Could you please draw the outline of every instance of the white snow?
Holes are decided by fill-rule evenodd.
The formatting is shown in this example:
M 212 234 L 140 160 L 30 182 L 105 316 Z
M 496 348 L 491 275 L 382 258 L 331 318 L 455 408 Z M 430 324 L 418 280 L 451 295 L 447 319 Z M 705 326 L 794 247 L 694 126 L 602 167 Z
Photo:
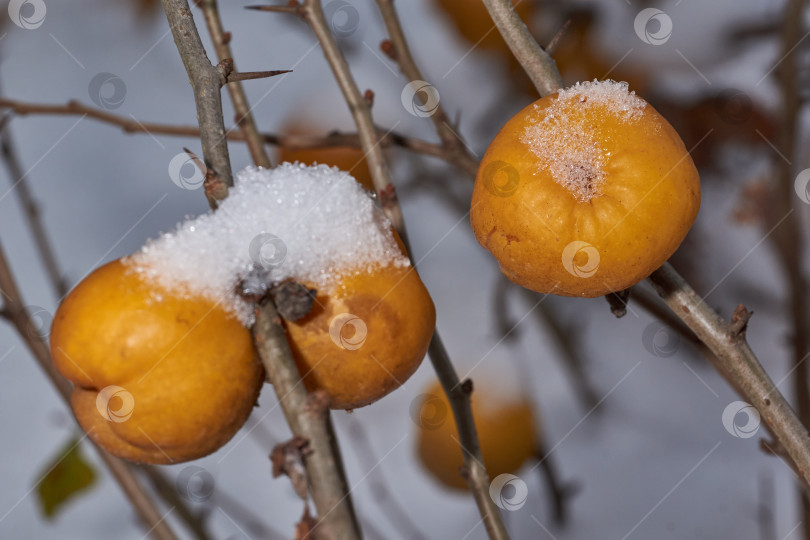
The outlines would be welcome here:
M 604 167 L 609 154 L 595 134 L 593 123 L 597 114 L 607 114 L 621 122 L 630 122 L 638 118 L 646 105 L 645 101 L 630 91 L 627 83 L 609 80 L 595 81 L 578 83 L 559 92 L 551 105 L 542 111 L 542 119 L 535 119 L 524 131 L 520 140 L 540 159 L 540 168 L 549 169 L 555 181 L 566 188 L 581 202 L 586 202 L 599 195 L 606 175 Z
M 221 304 L 247 326 L 253 323 L 252 309 L 236 292 L 239 282 L 250 274 L 260 273 L 263 282 L 272 283 L 291 278 L 321 290 L 330 290 L 339 284 L 342 277 L 381 265 L 407 266 L 409 262 L 397 245 L 388 220 L 363 188 L 347 173 L 336 168 L 285 163 L 273 169 L 247 168 L 236 175 L 235 185 L 215 212 L 188 219 L 175 230 L 147 243 L 141 250 L 127 259 L 127 263 L 152 281 L 174 292 L 203 296 Z

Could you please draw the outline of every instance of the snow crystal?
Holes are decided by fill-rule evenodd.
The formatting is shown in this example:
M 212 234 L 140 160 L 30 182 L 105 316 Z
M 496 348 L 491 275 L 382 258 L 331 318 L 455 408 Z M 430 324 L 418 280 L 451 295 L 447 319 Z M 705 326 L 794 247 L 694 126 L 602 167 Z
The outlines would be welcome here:
M 603 147 L 588 118 L 588 108 L 598 107 L 600 114 L 608 113 L 621 122 L 630 122 L 641 115 L 647 103 L 629 90 L 627 83 L 609 80 L 603 81 L 577 83 L 560 91 L 550 106 L 543 111 L 544 118 L 529 125 L 519 139 L 540 159 L 542 168 L 547 168 L 556 182 L 568 189 L 579 201 L 586 202 L 599 195 L 606 174 L 604 167 L 610 154 Z
M 391 224 L 364 189 L 347 173 L 335 168 L 285 163 L 273 169 L 249 167 L 238 174 L 228 196 L 214 213 L 187 220 L 174 231 L 149 242 L 138 252 L 128 258 L 127 263 L 146 278 L 166 288 L 192 295 L 200 295 L 219 303 L 249 327 L 253 322 L 252 308 L 236 292 L 239 282 L 258 273 L 266 284 L 291 278 L 328 292 L 339 284 L 342 277 L 383 265 L 408 266 L 410 261 L 401 253 L 391 230 Z

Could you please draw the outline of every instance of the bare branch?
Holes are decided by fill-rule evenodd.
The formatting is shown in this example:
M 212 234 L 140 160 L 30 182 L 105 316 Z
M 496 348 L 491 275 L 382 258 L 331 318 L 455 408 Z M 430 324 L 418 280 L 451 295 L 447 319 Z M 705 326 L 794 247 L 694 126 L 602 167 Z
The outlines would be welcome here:
M 300 14 L 301 8 L 297 1 L 293 0 L 289 5 L 282 6 L 264 5 L 255 5 L 245 6 L 245 9 L 267 12 Z
M 399 19 L 393 0 L 377 0 L 377 4 L 391 40 L 381 47 L 388 56 L 396 61 L 405 77 L 411 82 L 425 80 L 412 56 Z M 469 174 L 475 176 L 478 166 L 477 161 L 468 151 L 464 143 L 459 137 L 451 126 L 449 119 L 440 101 L 430 117 L 445 150 L 447 160 Z
M 210 62 L 200 38 L 187 0 L 161 0 L 178 50 L 190 80 L 195 100 L 204 158 L 207 166 L 215 172 L 225 186 L 233 186 L 233 180 L 223 116 L 220 90 L 224 82 L 222 72 Z M 217 203 L 208 200 L 212 207 Z
M 555 50 L 570 27 L 572 21 L 569 17 L 562 26 L 549 42 L 545 49 L 546 54 L 552 55 Z
M 257 307 L 254 335 L 258 351 L 274 390 L 279 397 L 280 404 L 293 434 L 307 439 L 309 451 L 303 457 L 312 496 L 319 518 L 317 530 L 318 538 L 337 539 L 355 539 L 361 536 L 348 491 L 342 462 L 329 415 L 328 398 L 321 391 L 309 395 L 301 382 L 298 370 L 291 353 L 282 322 L 272 302 L 268 300 Z
M 155 494 L 162 499 L 167 506 L 175 508 L 175 513 L 187 526 L 197 540 L 212 540 L 212 537 L 207 530 L 205 526 L 203 512 L 194 512 L 185 502 L 180 496 L 176 487 L 158 467 L 149 465 L 141 465 L 135 466 L 129 465 L 134 471 L 142 473 L 152 486 Z
M 649 277 L 649 281 L 667 304 L 716 356 L 715 367 L 757 410 L 795 464 L 804 485 L 810 485 L 810 435 L 761 365 L 745 339 L 738 325 L 728 323 L 707 305 L 669 264 L 666 263 Z M 743 320 L 742 311 L 738 308 L 737 320 Z
M 174 125 L 140 121 L 135 119 L 110 113 L 104 110 L 85 105 L 76 101 L 71 101 L 64 105 L 30 103 L 0 98 L 0 108 L 7 108 L 17 115 L 61 115 L 84 116 L 109 124 L 121 127 L 126 133 L 145 133 L 200 138 L 200 127 Z M 355 133 L 343 133 L 335 131 L 322 136 L 306 135 L 284 135 L 269 133 L 259 134 L 265 144 L 288 147 L 292 149 L 311 148 L 324 148 L 340 146 L 361 147 L 360 137 Z M 418 153 L 447 161 L 446 152 L 442 146 L 407 136 L 385 128 L 375 127 L 382 147 L 398 146 Z M 226 133 L 228 140 L 245 142 L 245 133 L 230 127 Z M 475 174 L 474 169 L 470 174 Z
M 655 295 L 646 289 L 637 285 L 632 287 L 632 292 L 633 304 L 639 306 L 643 309 L 666 325 L 684 339 L 696 347 L 699 351 L 705 355 L 713 354 L 699 338 Z
M 514 9 L 511 0 L 482 0 L 499 31 L 515 57 L 528 75 L 541 96 L 545 96 L 556 92 L 565 85 L 554 61 L 539 45 Z

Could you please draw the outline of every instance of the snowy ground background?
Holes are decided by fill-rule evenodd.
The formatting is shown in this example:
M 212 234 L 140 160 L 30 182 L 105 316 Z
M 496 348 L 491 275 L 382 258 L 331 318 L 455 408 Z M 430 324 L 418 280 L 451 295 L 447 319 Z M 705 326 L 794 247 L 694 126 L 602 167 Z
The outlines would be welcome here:
M 583 411 L 563 373 L 551 340 L 526 313 L 531 307 L 512 291 L 510 310 L 518 325 L 516 340 L 501 344 L 490 309 L 498 268 L 473 239 L 467 219 L 422 190 L 409 189 L 408 155 L 396 151 L 395 174 L 421 275 L 437 304 L 439 327 L 461 374 L 472 376 L 529 369 L 551 455 L 564 480 L 580 485 L 567 529 L 551 526 L 547 493 L 531 463 L 517 474 L 530 486 L 526 505 L 505 517 L 514 537 L 570 539 L 612 538 L 798 538 L 795 481 L 788 467 L 758 450 L 758 438 L 734 438 L 723 427 L 720 414 L 737 396 L 684 341 L 670 358 L 656 357 L 644 347 L 641 336 L 652 320 L 638 308 L 620 321 L 611 316 L 604 300 L 546 299 L 564 319 L 576 325 L 591 377 L 604 401 L 598 412 Z M 199 141 L 164 136 L 132 135 L 88 119 L 37 116 L 13 120 L 11 130 L 60 262 L 72 285 L 101 263 L 136 251 L 145 240 L 173 227 L 184 216 L 208 211 L 202 192 L 178 189 L 167 175 L 168 162 L 185 146 L 199 151 Z M 0 41 L 2 94 L 12 98 L 53 104 L 77 99 L 89 104 L 88 83 L 100 71 L 118 75 L 126 85 L 126 99 L 115 112 L 144 120 L 193 125 L 196 117 L 186 76 L 163 18 L 135 22 L 131 5 L 97 0 L 47 2 L 47 16 L 41 28 L 28 31 L 6 23 Z M 9 326 L 0 325 L 0 538 L 141 538 L 143 533 L 122 493 L 108 475 L 49 524 L 40 517 L 32 489 L 44 465 L 78 428 Z M 388 538 L 405 538 L 381 514 L 372 485 L 383 480 L 426 537 L 446 539 L 485 538 L 471 497 L 445 491 L 424 472 L 414 457 L 415 426 L 408 413 L 410 404 L 434 375 L 427 361 L 403 388 L 369 408 L 334 415 L 360 519 Z M 710 81 L 715 87 L 736 86 L 773 104 L 776 96 L 771 79 L 757 84 L 778 58 L 776 45 L 754 49 L 733 62 L 719 63 L 721 30 L 732 20 L 765 17 L 780 10 L 783 2 L 726 0 L 709 3 L 681 0 L 659 4 L 673 20 L 673 37 L 662 46 L 645 45 L 633 31 L 633 19 L 642 7 L 619 1 L 602 6 L 606 17 L 598 38 L 613 55 L 648 64 L 672 92 L 699 92 Z M 721 282 L 708 301 L 727 316 L 740 300 L 756 312 L 748 338 L 776 382 L 787 373 L 786 322 L 780 307 L 786 296 L 770 249 L 757 228 L 733 226 L 728 220 L 744 177 L 706 186 L 696 233 L 701 237 L 700 268 L 708 289 Z M 225 28 L 234 32 L 233 52 L 241 71 L 295 68 L 294 74 L 245 84 L 260 129 L 273 131 L 293 116 L 308 115 L 331 127 L 351 128 L 350 119 L 314 39 L 299 20 L 241 10 L 242 3 L 221 2 Z M 221 451 L 196 463 L 214 477 L 212 528 L 216 538 L 261 538 L 216 502 L 223 493 L 241 502 L 266 524 L 288 536 L 301 510 L 287 480 L 270 480 L 269 448 L 289 434 L 271 391 L 265 390 L 252 420 L 263 425 L 248 436 L 244 430 Z M 500 93 L 504 70 L 492 56 L 474 53 L 459 62 L 468 49 L 426 1 L 397 2 L 416 58 L 451 114 L 462 111 L 462 130 L 475 152 L 482 152 L 497 126 L 477 125 Z M 433 141 L 431 124 L 406 112 L 399 101 L 404 82 L 393 65 L 378 58 L 377 45 L 385 35 L 372 1 L 352 0 L 361 22 L 347 43 L 358 84 L 375 89 L 375 121 Z M 4 169 L 0 186 L 0 235 L 28 303 L 52 312 L 56 305 Z M 356 452 L 349 433 L 354 422 L 363 423 L 377 457 L 371 463 Z M 773 512 L 773 536 L 762 536 L 757 526 L 760 504 Z M 249 156 L 241 144 L 230 145 L 234 170 L 249 164 Z M 424 162 L 443 175 L 457 174 L 439 163 Z M 746 283 L 757 283 L 759 295 L 746 297 Z M 516 111 L 528 102 L 513 101 L 506 108 Z M 189 465 L 168 468 L 173 477 Z M 226 119 L 234 118 L 226 99 Z

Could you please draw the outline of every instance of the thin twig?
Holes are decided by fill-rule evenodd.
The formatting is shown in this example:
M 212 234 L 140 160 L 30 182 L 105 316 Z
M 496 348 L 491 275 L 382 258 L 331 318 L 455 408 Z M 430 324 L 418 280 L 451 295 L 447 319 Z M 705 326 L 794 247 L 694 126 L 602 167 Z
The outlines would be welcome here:
M 330 30 L 320 0 L 304 0 L 303 4 L 293 3 L 300 8 L 296 11 L 309 24 L 318 40 L 326 58 L 348 105 L 356 125 L 375 188 L 380 197 L 382 208 L 398 232 L 410 255 L 403 217 L 374 126 L 368 101 L 360 91 L 352 75 L 348 64 Z M 437 331 L 435 331 L 429 347 L 429 357 L 451 404 L 457 425 L 464 458 L 467 480 L 490 538 L 499 539 L 508 538 L 500 513 L 489 494 L 489 479 L 484 466 L 470 404 L 470 385 L 462 385 Z
M 471 385 L 469 380 L 461 383 L 438 333 L 435 332 L 431 341 L 428 352 L 434 369 L 448 398 L 455 419 L 463 453 L 465 475 L 477 505 L 482 520 L 485 525 L 489 538 L 498 540 L 509 538 L 497 507 L 489 495 L 489 477 L 484 465 L 475 424 L 470 404 Z
M 573 20 L 569 17 L 549 42 L 547 46 L 545 47 L 545 51 L 548 55 L 552 55 L 554 51 L 559 45 L 564 35 L 566 34 L 570 27 Z
M 156 467 L 148 465 L 135 466 L 135 470 L 142 473 L 151 484 L 154 491 L 167 505 L 175 509 L 175 513 L 189 528 L 197 540 L 210 540 L 213 538 L 206 529 L 202 513 L 194 512 L 179 495 L 176 486 L 166 476 L 161 470 Z
M 384 52 L 398 64 L 405 77 L 411 82 L 425 80 L 412 56 L 399 19 L 393 0 L 377 0 L 377 4 L 390 38 L 390 42 L 382 42 L 391 46 L 383 46 Z M 475 176 L 478 166 L 477 161 L 470 153 L 451 125 L 448 117 L 440 101 L 431 112 L 430 118 L 446 152 L 447 160 L 459 168 Z
M 511 0 L 482 0 L 504 40 L 529 77 L 541 96 L 545 96 L 556 92 L 565 85 L 554 61 L 539 45 L 514 9 Z
M 590 380 L 583 356 L 578 349 L 575 339 L 571 332 L 564 328 L 556 313 L 544 303 L 540 303 L 534 311 L 536 317 L 541 324 L 549 330 L 552 338 L 561 354 L 563 366 L 576 392 L 579 396 L 584 410 L 596 410 L 600 399 Z M 537 304 L 538 300 L 538 294 L 521 287 L 523 294 L 532 305 Z
M 84 116 L 101 122 L 120 127 L 127 133 L 145 133 L 195 138 L 200 138 L 200 127 L 145 122 L 125 116 L 118 115 L 71 100 L 65 105 L 33 103 L 0 98 L 0 108 L 10 109 L 17 116 L 34 115 L 58 115 Z M 355 133 L 343 133 L 334 131 L 322 136 L 298 134 L 284 135 L 264 132 L 260 136 L 265 144 L 288 147 L 292 149 L 341 147 L 346 146 L 361 148 L 360 137 Z M 375 126 L 382 147 L 398 146 L 417 153 L 448 161 L 445 149 L 440 145 L 407 136 L 389 129 Z M 245 142 L 245 134 L 234 127 L 226 129 L 227 140 Z
M 36 327 L 26 311 L 22 297 L 7 261 L 4 252 L 0 244 L 0 289 L 3 299 L 3 312 L 14 327 L 32 355 L 65 402 L 69 405 L 73 386 L 57 372 L 52 363 L 47 345 L 35 332 Z M 126 462 L 113 456 L 97 445 L 92 439 L 88 439 L 98 452 L 99 456 L 116 480 L 143 523 L 153 537 L 159 540 L 173 540 L 177 538 L 161 514 L 157 507 L 137 480 Z
M 236 115 L 235 121 L 242 133 L 247 144 L 253 162 L 258 166 L 268 168 L 272 165 L 266 150 L 262 138 L 257 128 L 243 87 L 240 82 L 231 82 L 233 74 L 229 79 L 227 87 Z M 219 61 L 234 58 L 230 46 L 231 34 L 224 31 L 218 8 L 217 0 L 202 0 L 198 2 L 202 9 L 210 36 Z
M 284 413 L 293 435 L 304 437 L 308 442 L 308 450 L 303 456 L 313 500 L 319 515 L 317 537 L 331 540 L 356 539 L 361 537 L 360 531 L 348 492 L 343 466 L 329 414 L 328 397 L 320 391 L 309 394 L 301 382 L 299 374 L 287 341 L 284 326 L 272 302 L 268 300 L 257 307 L 254 334 L 258 352 L 266 369 L 268 378 L 278 396 Z
M 649 281 L 672 311 L 711 349 L 716 358 L 715 367 L 759 412 L 762 418 L 782 445 L 794 463 L 804 484 L 810 486 L 810 435 L 761 365 L 745 339 L 745 324 L 749 315 L 744 309 L 736 311 L 731 325 L 706 304 L 670 264 L 666 263 L 649 277 Z
M 799 52 L 793 52 L 804 33 L 804 12 L 807 4 L 807 0 L 790 0 L 786 5 L 782 21 L 782 47 L 780 64 L 777 71 L 782 105 L 779 144 L 781 154 L 784 159 L 776 159 L 778 187 L 774 197 L 774 207 L 766 214 L 771 218 L 762 223 L 770 229 L 777 224 L 770 221 L 784 217 L 784 222 L 774 230 L 771 238 L 787 281 L 788 295 L 787 315 L 792 324 L 791 362 L 794 397 L 799 418 L 805 427 L 810 426 L 810 368 L 806 360 L 810 350 L 810 307 L 807 296 L 809 292 L 803 269 L 805 246 L 803 241 L 804 233 L 800 218 L 800 212 L 793 211 L 793 204 L 799 204 L 794 195 L 794 172 L 792 164 L 795 160 L 801 108 L 802 102 L 798 77 L 801 72 Z M 810 539 L 810 501 L 800 489 L 799 495 L 800 501 L 803 536 L 806 540 Z

